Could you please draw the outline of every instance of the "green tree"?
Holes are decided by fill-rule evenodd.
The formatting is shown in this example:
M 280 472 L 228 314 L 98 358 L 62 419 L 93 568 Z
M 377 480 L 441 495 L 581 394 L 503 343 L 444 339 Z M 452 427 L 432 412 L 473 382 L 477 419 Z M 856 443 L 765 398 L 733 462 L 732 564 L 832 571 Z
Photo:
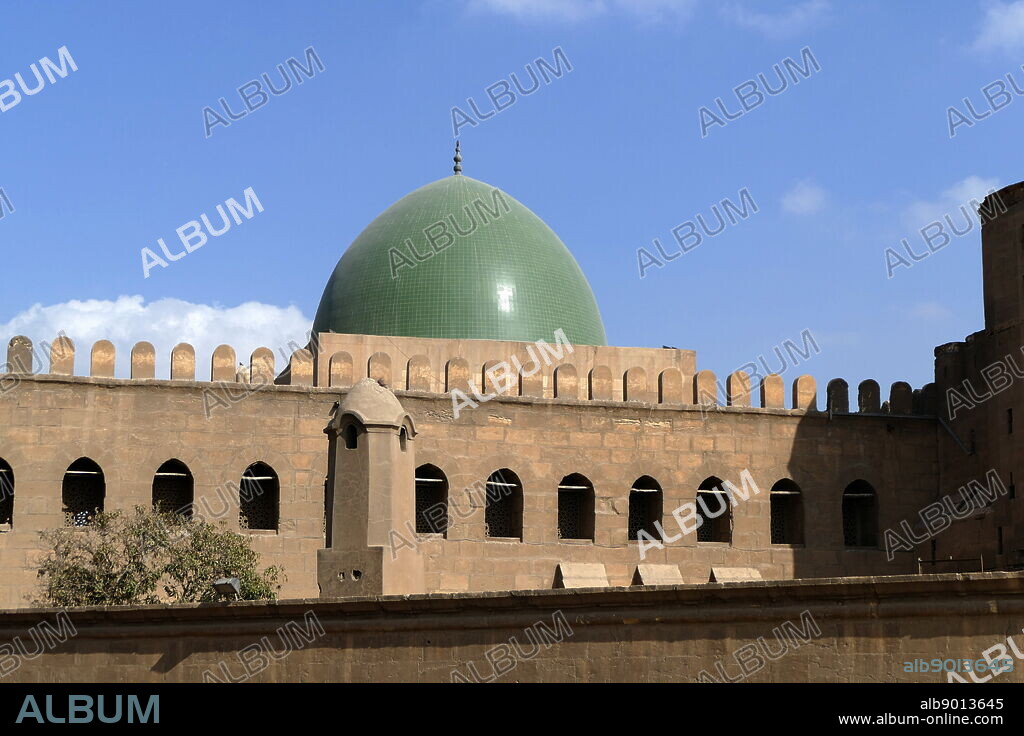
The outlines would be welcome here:
M 259 571 L 259 555 L 251 548 L 249 539 L 227 529 L 224 521 L 217 524 L 136 506 L 131 512 L 99 512 L 87 527 L 66 527 L 39 532 L 47 549 L 40 565 L 40 590 L 36 605 L 67 607 L 90 605 L 134 605 L 164 602 L 209 602 L 221 599 L 211 586 L 212 581 L 221 577 L 237 577 L 240 582 L 240 598 L 248 600 L 275 599 L 284 570 L 275 565 Z

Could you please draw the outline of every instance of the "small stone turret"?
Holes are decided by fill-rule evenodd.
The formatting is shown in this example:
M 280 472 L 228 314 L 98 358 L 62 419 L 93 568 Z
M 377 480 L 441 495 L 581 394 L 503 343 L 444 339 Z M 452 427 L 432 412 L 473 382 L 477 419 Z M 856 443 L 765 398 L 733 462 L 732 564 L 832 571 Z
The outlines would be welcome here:
M 1022 316 L 1021 278 L 1024 273 L 1024 254 L 1021 249 L 1021 234 L 1024 230 L 1024 181 L 1006 187 L 987 196 L 977 211 L 982 226 L 982 247 L 985 327 L 990 331 L 998 330 L 1020 321 Z
M 325 432 L 329 437 L 328 475 L 326 489 L 327 517 L 327 548 L 318 551 L 318 582 L 322 597 L 416 593 L 424 591 L 423 559 L 410 536 L 406 522 L 415 518 L 415 424 L 390 389 L 374 379 L 363 379 L 356 384 L 337 408 Z

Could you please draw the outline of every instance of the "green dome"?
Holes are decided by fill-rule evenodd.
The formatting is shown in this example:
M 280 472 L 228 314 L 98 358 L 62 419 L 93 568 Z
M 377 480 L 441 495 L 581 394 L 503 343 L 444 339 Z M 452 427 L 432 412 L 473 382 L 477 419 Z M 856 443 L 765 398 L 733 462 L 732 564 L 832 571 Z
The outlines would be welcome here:
M 340 259 L 327 284 L 314 321 L 314 332 L 324 332 L 436 338 L 553 342 L 555 330 L 561 328 L 572 345 L 604 345 L 607 340 L 597 304 L 587 280 L 569 250 L 542 220 L 512 197 L 480 181 L 457 174 L 434 182 L 411 192 L 377 217 L 356 239 Z

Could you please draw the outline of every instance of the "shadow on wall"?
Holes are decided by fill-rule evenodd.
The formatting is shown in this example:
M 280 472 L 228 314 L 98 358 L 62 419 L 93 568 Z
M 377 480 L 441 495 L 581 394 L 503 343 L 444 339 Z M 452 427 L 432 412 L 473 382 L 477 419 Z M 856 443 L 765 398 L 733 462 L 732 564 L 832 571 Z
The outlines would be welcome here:
M 787 476 L 774 482 L 768 493 L 772 561 L 790 559 L 794 577 L 916 574 L 919 549 L 886 551 L 886 530 L 899 530 L 902 519 L 915 519 L 920 510 L 935 500 L 938 478 L 936 447 L 935 391 L 933 383 L 915 391 L 903 381 L 892 384 L 887 401 L 881 402 L 879 385 L 873 380 L 864 381 L 856 388 L 856 406 L 850 407 L 850 389 L 845 380 L 835 379 L 827 384 L 822 407 L 812 385 L 801 386 L 799 378 L 794 386 L 793 406 L 808 409 L 792 432 L 791 449 L 785 467 Z

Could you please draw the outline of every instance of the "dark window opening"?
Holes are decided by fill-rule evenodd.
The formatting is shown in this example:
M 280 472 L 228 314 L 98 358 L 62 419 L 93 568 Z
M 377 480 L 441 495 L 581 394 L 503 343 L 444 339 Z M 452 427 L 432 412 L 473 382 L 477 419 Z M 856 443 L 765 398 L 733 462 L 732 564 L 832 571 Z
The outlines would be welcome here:
M 399 434 L 400 445 L 400 449 L 403 453 L 407 451 L 407 430 L 403 427 L 402 427 Z
M 696 513 L 700 523 L 697 529 L 697 542 L 731 543 L 732 521 L 732 511 L 730 497 L 725 491 L 723 481 L 713 476 L 706 479 L 699 485 L 696 500 Z
M 249 466 L 242 475 L 239 491 L 240 504 L 239 523 L 242 530 L 277 530 L 279 522 L 279 482 L 278 477 L 271 467 L 259 461 Z
M 628 540 L 638 540 L 640 531 L 644 532 L 652 538 L 657 539 L 662 538 L 655 526 L 656 522 L 660 524 L 663 510 L 663 497 L 662 490 L 658 482 L 649 476 L 643 476 L 633 483 L 629 496 Z
M 173 459 L 162 464 L 154 476 L 152 488 L 152 505 L 156 511 L 164 513 L 176 513 L 187 519 L 192 519 L 194 494 L 194 479 L 187 466 L 180 461 Z
M 1003 527 L 999 526 L 1001 527 L 997 527 L 997 555 L 1004 555 L 1003 532 Z
M 1015 486 L 1013 477 L 1013 473 L 1011 471 L 1010 476 L 1010 481 L 1008 489 L 1008 495 L 1010 499 L 1014 499 L 1016 495 L 1015 490 Z
M 878 514 L 876 493 L 870 484 L 862 480 L 857 480 L 848 485 L 843 494 L 842 507 L 844 542 L 847 547 L 877 547 L 877 538 Z
M 446 477 L 440 469 L 433 465 L 427 464 L 417 468 L 415 472 L 415 482 L 416 530 L 418 534 L 439 533 L 446 534 L 448 523 L 448 493 L 449 485 Z
M 485 531 L 487 537 L 498 538 L 522 538 L 522 523 L 523 507 L 522 486 L 516 474 L 506 468 L 491 473 L 486 484 Z
M 13 524 L 14 482 L 14 474 L 9 464 L 0 458 L 0 531 L 9 531 Z
M 1007 433 L 1012 435 L 1013 431 L 1013 411 L 1011 407 L 1006 410 L 1007 426 Z
M 358 428 L 353 424 L 348 424 L 343 431 L 343 436 L 346 448 L 352 450 L 357 449 L 358 439 Z
M 66 471 L 62 483 L 62 507 L 66 526 L 80 527 L 89 525 L 97 512 L 103 512 L 105 492 L 105 482 L 102 470 L 95 462 L 87 458 L 80 458 L 71 464 Z
M 594 540 L 594 490 L 590 480 L 579 474 L 570 474 L 562 479 L 558 487 L 558 539 L 577 539 Z
M 776 483 L 770 491 L 771 544 L 804 544 L 802 493 L 798 485 L 790 479 L 784 479 Z

